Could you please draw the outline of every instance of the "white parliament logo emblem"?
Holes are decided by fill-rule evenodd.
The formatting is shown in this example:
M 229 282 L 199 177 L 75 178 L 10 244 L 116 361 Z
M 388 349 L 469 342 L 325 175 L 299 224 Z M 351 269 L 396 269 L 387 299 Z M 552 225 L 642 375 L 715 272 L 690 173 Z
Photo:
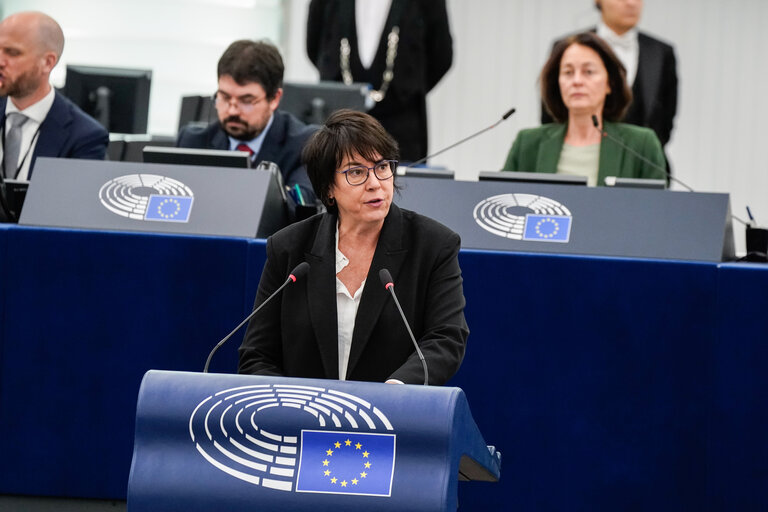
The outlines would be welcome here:
M 264 430 L 260 422 L 281 409 L 289 409 L 306 415 L 311 424 L 328 429 L 358 430 L 362 427 L 368 430 L 393 431 L 393 427 L 387 417 L 371 403 L 353 395 L 329 389 L 305 386 L 264 384 L 238 387 L 220 391 L 199 402 L 189 418 L 189 433 L 199 453 L 211 464 L 228 475 L 252 484 L 283 491 L 293 491 L 299 466 L 300 449 L 298 436 Z
M 525 232 L 526 220 L 526 215 L 541 215 L 571 217 L 571 213 L 568 208 L 556 201 L 542 196 L 518 193 L 519 194 L 503 194 L 487 198 L 477 204 L 474 209 L 473 214 L 474 219 L 483 229 L 497 236 L 517 240 L 523 240 Z
M 99 199 L 103 206 L 115 214 L 132 219 L 141 220 L 174 220 L 174 216 L 186 213 L 187 217 L 191 206 L 190 202 L 194 195 L 191 189 L 183 183 L 168 177 L 150 174 L 132 174 L 117 177 L 105 183 L 99 190 Z M 158 205 L 153 205 L 156 211 L 147 212 L 151 201 L 156 201 Z M 179 199 L 184 199 L 183 210 Z

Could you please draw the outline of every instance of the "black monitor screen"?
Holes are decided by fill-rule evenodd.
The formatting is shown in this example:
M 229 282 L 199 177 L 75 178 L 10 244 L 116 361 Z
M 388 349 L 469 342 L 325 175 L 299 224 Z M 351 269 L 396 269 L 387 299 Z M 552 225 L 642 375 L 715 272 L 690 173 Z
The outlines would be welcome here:
M 199 165 L 213 167 L 250 168 L 251 160 L 248 152 L 189 148 L 161 147 L 148 145 L 143 148 L 143 161 L 147 163 L 158 163 L 180 165 Z
M 361 83 L 355 83 L 348 85 L 336 82 L 322 82 L 311 84 L 285 82 L 283 86 L 283 95 L 280 102 L 280 109 L 294 115 L 306 123 L 315 124 L 322 124 L 332 112 L 343 108 L 347 108 L 360 111 L 366 111 L 366 100 L 368 96 L 369 85 Z
M 29 182 L 9 179 L 4 180 L 0 179 L 0 209 L 0 222 L 17 222 L 21 212 L 28 188 Z
M 578 185 L 587 185 L 587 180 L 586 176 L 569 175 L 549 173 L 517 172 L 481 171 L 479 177 L 479 181 L 509 181 L 530 183 L 551 184 Z
M 111 133 L 147 133 L 150 89 L 152 70 L 67 65 L 64 94 L 82 109 L 97 120 Z

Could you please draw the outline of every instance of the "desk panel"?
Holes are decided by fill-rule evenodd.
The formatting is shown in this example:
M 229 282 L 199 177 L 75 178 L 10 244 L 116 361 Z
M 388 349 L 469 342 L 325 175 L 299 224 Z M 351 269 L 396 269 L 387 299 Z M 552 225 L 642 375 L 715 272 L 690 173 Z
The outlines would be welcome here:
M 466 312 L 471 331 L 465 365 L 451 384 L 464 388 L 477 422 L 487 441 L 496 445 L 503 455 L 502 485 L 463 485 L 463 501 L 484 504 L 477 510 L 704 510 L 706 473 L 708 376 L 709 352 L 714 334 L 716 266 L 707 264 L 533 255 L 462 251 L 461 260 L 468 303 Z
M 768 356 L 765 343 L 764 313 L 768 308 L 768 267 L 465 250 L 460 253 L 471 333 L 464 365 L 451 383 L 464 388 L 477 423 L 487 441 L 503 452 L 502 479 L 498 484 L 461 484 L 461 510 L 762 510 L 768 506 L 766 495 Z M 110 233 L 0 226 L 0 320 L 0 493 L 124 499 L 132 447 L 136 398 L 141 377 L 150 368 L 199 372 L 211 347 L 250 311 L 265 257 L 263 240 Z M 237 334 L 213 359 L 212 371 L 234 372 L 241 334 Z
M 153 368 L 201 371 L 210 348 L 244 316 L 246 240 L 124 234 L 23 228 L 3 230 L 7 244 L 4 285 L 6 299 L 0 392 L 0 454 L 0 493 L 124 499 L 131 457 L 136 398 L 141 378 L 146 370 Z M 212 371 L 236 371 L 236 343 L 221 350 L 212 364 Z
M 768 316 L 768 266 L 755 264 L 729 264 L 720 266 L 718 285 L 719 318 L 718 333 L 714 347 L 712 371 L 713 387 L 711 418 L 711 440 L 708 464 L 710 468 L 708 492 L 712 510 L 768 511 Z

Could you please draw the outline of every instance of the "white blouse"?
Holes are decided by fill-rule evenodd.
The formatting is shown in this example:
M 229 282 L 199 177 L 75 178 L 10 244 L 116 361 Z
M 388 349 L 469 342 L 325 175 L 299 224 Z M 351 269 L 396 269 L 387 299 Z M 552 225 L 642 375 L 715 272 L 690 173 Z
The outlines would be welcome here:
M 353 296 L 349 292 L 346 287 L 337 276 L 336 278 L 337 323 L 338 325 L 338 358 L 339 380 L 346 380 L 346 376 L 356 316 L 362 294 L 365 284 L 365 279 Z M 349 264 L 349 260 L 339 249 L 338 244 L 339 240 L 338 223 L 336 229 L 335 258 L 335 271 L 337 275 L 343 269 Z

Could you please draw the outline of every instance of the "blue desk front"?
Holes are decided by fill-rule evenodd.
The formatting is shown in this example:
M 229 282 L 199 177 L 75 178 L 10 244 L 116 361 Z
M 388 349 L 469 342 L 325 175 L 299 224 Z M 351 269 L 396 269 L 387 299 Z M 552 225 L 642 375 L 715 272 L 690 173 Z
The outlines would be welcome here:
M 460 485 L 461 510 L 764 510 L 768 505 L 768 411 L 768 351 L 762 314 L 768 309 L 768 269 L 758 266 L 471 251 L 460 254 L 465 279 L 466 315 L 472 332 L 464 365 L 451 384 L 464 388 L 481 433 L 505 455 L 501 483 Z M 124 499 L 132 449 L 136 399 L 141 378 L 147 369 L 200 371 L 209 349 L 249 312 L 264 261 L 264 241 L 255 240 L 77 231 L 4 226 L 0 228 L 0 464 L 0 493 Z M 235 372 L 238 338 L 215 356 L 211 371 Z

